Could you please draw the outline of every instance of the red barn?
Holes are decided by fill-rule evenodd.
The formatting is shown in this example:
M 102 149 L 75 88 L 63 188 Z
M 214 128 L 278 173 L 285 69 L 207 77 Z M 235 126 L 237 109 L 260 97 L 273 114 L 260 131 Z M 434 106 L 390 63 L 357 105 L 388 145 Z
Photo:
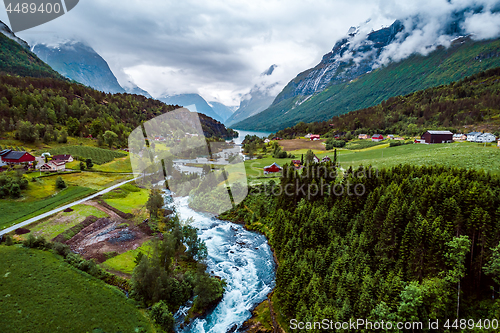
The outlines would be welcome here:
M 379 134 L 374 134 L 371 138 L 372 141 L 378 142 L 384 140 L 384 139 L 383 135 Z
M 421 139 L 424 140 L 426 144 L 443 143 L 448 143 L 453 142 L 453 133 L 449 131 L 435 131 L 429 130 L 422 135 Z
M 275 173 L 280 172 L 282 171 L 282 167 L 275 163 L 272 164 L 272 165 L 264 167 L 264 174 Z
M 11 163 L 15 164 L 26 163 L 30 162 L 35 161 L 35 157 L 28 153 L 24 151 L 15 151 L 8 149 L 1 152 L 0 151 L 0 156 L 1 160 L 5 163 Z

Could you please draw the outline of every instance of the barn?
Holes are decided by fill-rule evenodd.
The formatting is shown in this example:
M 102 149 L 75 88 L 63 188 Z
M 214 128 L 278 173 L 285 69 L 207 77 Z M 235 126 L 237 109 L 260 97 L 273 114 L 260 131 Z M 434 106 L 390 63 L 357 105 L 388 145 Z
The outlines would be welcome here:
M 427 144 L 442 143 L 448 143 L 453 142 L 453 133 L 449 131 L 433 131 L 431 130 L 426 132 L 422 135 L 421 139 L 425 140 L 426 145 Z
M 379 134 L 374 134 L 373 136 L 372 134 L 371 140 L 375 142 L 383 141 L 384 139 L 383 135 Z
M 269 166 L 264 167 L 264 174 L 275 173 L 280 172 L 282 171 L 282 167 L 281 167 L 276 163 L 274 163 Z
M 7 163 L 15 164 L 26 163 L 30 162 L 35 161 L 35 157 L 28 153 L 24 151 L 15 151 L 8 149 L 7 149 L 0 152 L 0 157 L 2 161 L 2 162 Z

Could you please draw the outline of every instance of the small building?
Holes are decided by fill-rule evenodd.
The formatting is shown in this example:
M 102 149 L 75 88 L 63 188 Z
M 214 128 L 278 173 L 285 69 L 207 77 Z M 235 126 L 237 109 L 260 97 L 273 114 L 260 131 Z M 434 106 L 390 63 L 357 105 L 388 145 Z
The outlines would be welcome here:
M 40 166 L 40 171 L 56 172 L 65 170 L 65 164 L 67 164 L 63 161 L 55 161 L 53 160 Z
M 301 165 L 302 164 L 300 160 L 293 160 L 290 162 L 294 165 Z
M 282 171 L 282 167 L 281 167 L 276 163 L 274 163 L 268 166 L 264 167 L 264 174 L 277 173 Z
M 328 156 L 324 156 L 322 159 L 322 163 L 331 162 L 331 160 Z
M 271 142 L 271 140 L 267 138 L 264 140 L 264 144 L 265 142 L 266 144 L 270 142 Z
M 497 147 L 499 147 L 500 149 L 500 138 L 497 142 Z
M 311 141 L 320 140 L 320 135 L 312 134 L 311 133 L 310 138 Z
M 313 157 L 313 162 L 318 163 L 320 162 L 320 160 L 315 154 Z
M 476 137 L 476 142 L 483 143 L 490 143 L 496 141 L 496 136 L 490 133 L 482 133 L 482 134 Z
M 306 139 L 310 139 L 310 138 L 312 134 L 310 133 L 309 133 L 306 135 L 305 136 Z
M 358 137 L 358 139 L 369 139 L 369 136 L 366 134 L 359 134 Z
M 394 139 L 394 135 L 390 134 L 389 135 L 388 134 L 386 138 L 389 139 Z
M 25 151 L 14 151 L 10 149 L 6 149 L 0 152 L 0 160 L 5 163 L 10 164 L 16 164 L 27 163 L 35 161 L 35 157 Z
M 373 136 L 372 134 L 371 140 L 375 142 L 383 141 L 384 139 L 384 137 L 380 134 L 374 134 Z
M 72 156 L 68 154 L 63 154 L 65 155 L 56 155 L 52 157 L 52 160 L 57 161 L 63 161 L 67 163 L 75 161 L 74 160 Z
M 481 132 L 471 132 L 467 134 L 467 141 L 472 142 L 476 142 L 478 136 L 482 134 Z
M 463 141 L 467 140 L 467 135 L 459 133 L 453 135 L 453 140 L 456 141 Z
M 437 131 L 429 130 L 422 135 L 421 139 L 425 140 L 426 145 L 427 144 L 444 143 L 448 143 L 453 142 L 453 133 L 449 131 Z

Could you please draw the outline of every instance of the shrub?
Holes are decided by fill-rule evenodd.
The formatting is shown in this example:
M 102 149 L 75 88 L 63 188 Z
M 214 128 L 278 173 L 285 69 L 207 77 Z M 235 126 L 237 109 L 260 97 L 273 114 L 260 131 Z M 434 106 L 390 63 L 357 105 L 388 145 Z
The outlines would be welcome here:
M 169 310 L 167 305 L 163 300 L 154 304 L 151 309 L 151 317 L 157 325 L 158 324 L 164 331 L 172 331 L 174 324 L 174 319 L 173 315 Z
M 66 183 L 64 181 L 61 176 L 58 176 L 56 180 L 56 188 L 61 189 L 63 189 L 67 187 Z
M 31 248 L 42 249 L 42 250 L 51 248 L 51 244 L 47 242 L 43 236 L 34 236 L 33 234 L 29 234 L 27 239 L 23 242 L 23 246 L 29 248 Z
M 53 252 L 62 256 L 65 258 L 71 253 L 70 247 L 68 245 L 58 242 L 57 242 L 53 244 L 52 248 Z

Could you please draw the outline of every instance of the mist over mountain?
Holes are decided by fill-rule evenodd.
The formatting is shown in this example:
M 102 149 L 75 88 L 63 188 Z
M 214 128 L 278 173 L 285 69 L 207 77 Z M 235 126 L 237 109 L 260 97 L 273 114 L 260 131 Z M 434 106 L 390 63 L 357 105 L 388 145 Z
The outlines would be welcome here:
M 391 25 L 375 31 L 371 30 L 369 21 L 357 27 L 351 27 L 345 37 L 336 42 L 331 51 L 324 56 L 318 65 L 299 74 L 285 86 L 268 109 L 238 123 L 233 123 L 234 127 L 244 129 L 276 130 L 304 121 L 325 120 L 335 115 L 374 105 L 380 102 L 379 97 L 387 98 L 400 94 L 405 94 L 432 86 L 451 82 L 451 76 L 456 77 L 459 73 L 469 75 L 496 65 L 494 58 L 498 57 L 496 44 L 492 43 L 489 47 L 484 47 L 471 54 L 461 46 L 478 46 L 480 40 L 497 38 L 500 34 L 500 15 L 498 6 L 469 6 L 453 3 L 448 7 L 426 15 L 419 14 L 397 20 Z M 438 53 L 441 58 L 426 63 L 423 61 L 416 67 L 404 62 L 421 57 L 432 59 Z M 482 57 L 489 48 L 488 62 L 472 66 L 468 63 L 478 57 Z M 383 81 L 376 80 L 369 86 L 360 84 L 357 79 L 369 80 L 369 76 L 374 77 L 383 76 Z M 459 48 L 463 51 L 454 64 L 446 63 Z M 388 77 L 381 74 L 392 66 L 403 66 Z M 382 94 L 373 94 L 377 89 L 381 90 Z M 466 69 L 460 73 L 462 64 Z
M 32 51 L 41 59 L 62 75 L 68 78 L 98 90 L 108 93 L 125 93 L 126 91 L 120 85 L 105 60 L 94 50 L 81 42 L 75 41 L 69 41 L 53 45 L 37 44 L 32 47 Z
M 157 99 L 167 104 L 173 105 L 177 105 L 182 106 L 188 108 L 192 112 L 196 112 L 204 114 L 220 122 L 223 122 L 223 117 L 219 116 L 205 100 L 198 94 L 193 93 L 189 94 L 181 94 L 169 96 L 164 96 Z
M 268 108 L 273 102 L 277 94 L 277 90 L 279 83 L 272 75 L 278 66 L 274 64 L 261 74 L 248 94 L 243 95 L 239 107 L 225 122 L 227 126 L 229 126 L 261 112 Z
M 227 106 L 219 102 L 215 101 L 209 101 L 208 103 L 211 107 L 214 112 L 222 118 L 224 123 L 234 112 L 236 110 Z

